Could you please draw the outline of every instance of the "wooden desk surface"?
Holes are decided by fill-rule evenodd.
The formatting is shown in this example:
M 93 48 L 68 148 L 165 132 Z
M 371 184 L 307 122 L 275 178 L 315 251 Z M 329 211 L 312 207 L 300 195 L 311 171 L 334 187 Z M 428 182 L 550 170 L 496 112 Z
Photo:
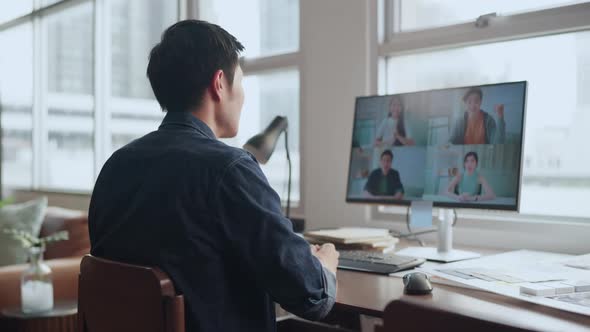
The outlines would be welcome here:
M 401 278 L 391 277 L 354 271 L 338 270 L 338 289 L 336 309 L 340 311 L 348 311 L 382 318 L 383 311 L 387 304 L 393 300 L 400 299 L 407 301 L 415 302 L 443 310 L 457 312 L 480 319 L 502 323 L 531 330 L 546 331 L 590 331 L 590 316 L 586 316 L 559 310 L 487 292 L 449 286 L 433 283 L 433 294 L 422 296 L 403 295 L 403 284 Z

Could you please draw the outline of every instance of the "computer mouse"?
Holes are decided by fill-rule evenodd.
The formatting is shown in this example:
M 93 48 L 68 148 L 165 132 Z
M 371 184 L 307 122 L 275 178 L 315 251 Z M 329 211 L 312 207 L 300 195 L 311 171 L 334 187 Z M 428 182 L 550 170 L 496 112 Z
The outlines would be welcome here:
M 421 295 L 430 294 L 433 288 L 430 281 L 429 277 L 425 274 L 420 272 L 413 272 L 403 276 L 404 290 L 404 294 L 415 295 Z

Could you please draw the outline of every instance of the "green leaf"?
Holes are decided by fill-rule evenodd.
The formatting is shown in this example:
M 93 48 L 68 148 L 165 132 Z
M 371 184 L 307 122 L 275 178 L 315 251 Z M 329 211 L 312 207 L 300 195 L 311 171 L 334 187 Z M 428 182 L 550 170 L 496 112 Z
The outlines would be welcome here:
M 34 246 L 37 242 L 38 244 L 38 239 L 28 232 L 22 230 L 16 229 L 5 229 L 4 232 L 5 233 L 12 236 L 12 238 L 13 238 L 21 243 L 23 247 L 28 248 Z
M 61 231 L 48 236 L 43 238 L 39 238 L 35 236 L 28 232 L 22 230 L 10 228 L 11 229 L 5 229 L 4 233 L 11 235 L 15 239 L 20 242 L 23 247 L 25 248 L 44 246 L 49 243 L 57 242 L 63 240 L 69 240 L 69 235 L 67 231 Z
M 40 244 L 46 244 L 63 240 L 68 240 L 69 238 L 69 233 L 66 231 L 60 231 L 49 236 L 39 239 Z

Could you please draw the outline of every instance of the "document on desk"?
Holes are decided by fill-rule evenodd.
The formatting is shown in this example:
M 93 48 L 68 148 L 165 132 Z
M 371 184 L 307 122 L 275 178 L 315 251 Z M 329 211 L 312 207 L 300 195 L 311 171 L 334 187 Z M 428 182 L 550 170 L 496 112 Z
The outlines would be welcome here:
M 563 264 L 570 267 L 588 270 L 590 270 L 590 254 L 585 254 L 587 255 L 574 256 L 574 257 L 563 262 Z
M 586 315 L 590 315 L 590 292 L 581 288 L 570 294 L 561 294 L 557 291 L 553 292 L 538 293 L 546 296 L 539 296 L 531 295 L 521 292 L 521 286 L 524 287 L 545 289 L 546 285 L 565 284 L 564 290 L 568 284 L 589 284 L 590 278 L 590 270 L 577 269 L 566 266 L 562 263 L 572 258 L 574 256 L 536 251 L 520 250 L 469 260 L 420 268 L 424 272 L 436 277 L 443 278 L 475 288 L 542 305 Z

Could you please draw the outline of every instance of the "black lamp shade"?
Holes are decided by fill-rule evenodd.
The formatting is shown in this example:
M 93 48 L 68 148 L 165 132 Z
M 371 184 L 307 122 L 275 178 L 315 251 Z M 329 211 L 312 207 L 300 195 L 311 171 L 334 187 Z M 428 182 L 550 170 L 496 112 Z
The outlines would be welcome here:
M 247 141 L 244 146 L 244 149 L 252 153 L 260 164 L 266 164 L 274 151 L 276 145 L 281 133 L 287 130 L 288 126 L 288 122 L 286 117 L 276 116 L 266 129 L 261 133 L 254 136 Z

